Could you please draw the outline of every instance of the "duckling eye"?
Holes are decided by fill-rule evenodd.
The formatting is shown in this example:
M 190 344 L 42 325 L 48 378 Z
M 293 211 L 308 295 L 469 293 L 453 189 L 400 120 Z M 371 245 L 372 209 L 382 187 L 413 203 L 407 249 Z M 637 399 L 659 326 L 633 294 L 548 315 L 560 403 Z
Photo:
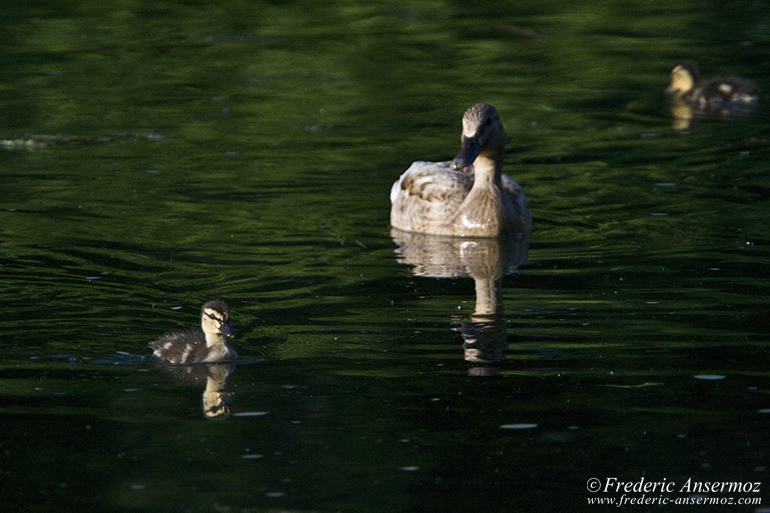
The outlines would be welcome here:
M 492 124 L 491 118 L 487 118 L 485 123 L 488 127 L 489 126 Z
M 213 320 L 216 321 L 221 324 L 223 321 L 217 318 L 214 314 L 210 313 L 207 313 L 205 314 Z

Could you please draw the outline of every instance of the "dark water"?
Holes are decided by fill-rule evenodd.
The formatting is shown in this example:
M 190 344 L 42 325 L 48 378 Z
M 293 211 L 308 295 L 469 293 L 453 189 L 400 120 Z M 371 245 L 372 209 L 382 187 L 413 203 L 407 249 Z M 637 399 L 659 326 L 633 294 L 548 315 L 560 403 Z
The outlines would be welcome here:
M 624 511 L 769 511 L 770 398 L 769 354 L 770 250 L 767 106 L 747 121 L 704 120 L 683 131 L 674 128 L 662 96 L 671 66 L 683 58 L 695 58 L 706 75 L 737 73 L 770 90 L 768 2 L 529 3 L 486 2 L 483 6 L 446 2 L 149 3 L 144 2 L 4 2 L 0 49 L 0 140 L 0 277 L 0 496 L 7 511 L 611 511 L 615 505 L 588 505 L 588 498 L 618 498 L 623 490 L 588 491 L 588 479 L 676 483 L 672 491 L 646 493 L 647 499 L 715 499 L 723 505 L 626 505 Z M 536 222 L 531 240 L 494 245 L 394 238 L 388 229 L 389 186 L 413 160 L 445 160 L 459 149 L 460 115 L 478 100 L 497 106 L 509 136 L 506 170 L 525 187 Z M 148 361 L 146 343 L 165 332 L 196 325 L 201 302 L 220 297 L 230 302 L 241 359 L 229 377 L 213 368 L 209 383 L 232 401 L 230 418 L 208 421 L 202 409 L 206 376 L 178 377 Z M 687 482 L 759 483 L 759 492 L 736 493 L 681 489 Z

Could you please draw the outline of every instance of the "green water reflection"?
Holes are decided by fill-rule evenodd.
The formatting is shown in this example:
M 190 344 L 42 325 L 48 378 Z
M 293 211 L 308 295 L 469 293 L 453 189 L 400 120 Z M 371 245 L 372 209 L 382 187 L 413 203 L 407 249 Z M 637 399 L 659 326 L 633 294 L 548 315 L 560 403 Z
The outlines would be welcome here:
M 684 133 L 674 129 L 662 95 L 673 63 L 694 57 L 707 75 L 738 73 L 768 89 L 766 2 L 529 3 L 402 2 L 397 5 L 357 2 L 106 3 L 4 2 L 0 49 L 0 141 L 25 141 L 39 134 L 57 137 L 51 145 L 0 148 L 0 300 L 4 306 L 0 334 L 0 487 L 3 504 L 15 511 L 565 511 L 588 510 L 586 479 L 762 481 L 761 504 L 734 506 L 729 511 L 760 511 L 767 506 L 770 407 L 767 345 L 770 248 L 767 108 L 743 123 L 705 120 Z M 481 100 L 496 105 L 509 136 L 506 172 L 525 187 L 536 226 L 525 257 L 498 275 L 432 275 L 407 255 L 388 227 L 390 185 L 413 161 L 450 159 L 459 149 L 460 118 L 466 107 Z M 157 335 L 196 324 L 200 303 L 218 296 L 231 304 L 240 361 L 221 388 L 232 402 L 230 418 L 214 422 L 204 417 L 204 380 L 178 379 L 144 358 Z M 483 358 L 473 351 L 487 334 L 501 343 Z

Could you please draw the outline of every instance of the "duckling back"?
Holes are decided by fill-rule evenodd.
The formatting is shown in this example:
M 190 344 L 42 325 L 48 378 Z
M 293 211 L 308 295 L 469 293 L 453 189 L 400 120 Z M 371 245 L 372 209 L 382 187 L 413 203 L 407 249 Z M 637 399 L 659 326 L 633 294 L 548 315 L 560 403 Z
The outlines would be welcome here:
M 751 108 L 758 103 L 760 91 L 756 85 L 739 77 L 718 77 L 698 85 L 693 92 L 689 101 L 698 108 L 715 111 L 725 109 L 742 109 Z
M 195 330 L 172 333 L 165 335 L 157 340 L 149 343 L 149 347 L 153 350 L 153 354 L 160 359 L 172 364 L 179 365 L 198 363 L 206 361 L 209 353 L 204 332 Z

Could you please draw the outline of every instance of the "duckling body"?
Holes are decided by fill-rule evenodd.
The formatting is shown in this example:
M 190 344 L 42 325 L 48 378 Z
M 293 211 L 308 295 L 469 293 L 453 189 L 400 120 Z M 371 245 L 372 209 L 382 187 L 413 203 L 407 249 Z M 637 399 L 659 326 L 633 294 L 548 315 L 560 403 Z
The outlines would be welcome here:
M 237 355 L 226 339 L 235 335 L 231 324 L 228 305 L 224 301 L 216 300 L 204 303 L 201 314 L 201 329 L 168 334 L 148 344 L 155 356 L 169 363 L 178 365 L 215 362 L 236 359 Z
M 502 173 L 506 136 L 497 111 L 489 104 L 477 104 L 470 107 L 463 116 L 462 147 L 457 156 L 449 162 L 416 162 L 393 184 L 390 196 L 392 205 L 390 220 L 393 227 L 404 231 L 438 235 L 473 237 L 493 237 L 529 232 L 531 228 L 531 216 L 524 193 L 517 183 Z
M 674 67 L 671 73 L 671 83 L 665 91 L 672 101 L 685 102 L 699 111 L 708 112 L 728 111 L 732 110 L 739 111 L 753 108 L 759 102 L 760 90 L 753 82 L 735 76 L 700 79 L 700 71 L 696 63 L 690 60 L 681 62 Z

